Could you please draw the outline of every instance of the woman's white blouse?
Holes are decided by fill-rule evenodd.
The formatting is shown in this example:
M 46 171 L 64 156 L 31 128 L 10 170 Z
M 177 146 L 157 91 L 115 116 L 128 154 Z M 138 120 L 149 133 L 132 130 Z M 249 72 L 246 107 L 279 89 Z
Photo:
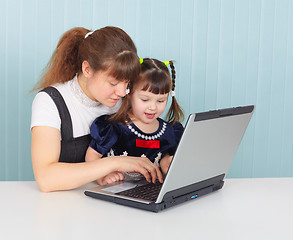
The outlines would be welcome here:
M 80 87 L 76 75 L 73 79 L 63 84 L 58 84 L 54 85 L 62 95 L 69 111 L 72 120 L 73 130 L 73 137 L 77 137 L 89 134 L 90 132 L 90 127 L 93 121 L 98 117 L 105 114 L 111 114 L 117 111 L 121 104 L 121 99 L 114 107 L 110 108 L 105 106 L 88 98 L 86 94 L 82 90 Z M 31 128 L 35 126 L 47 126 L 56 128 L 60 131 L 61 121 L 58 110 L 55 104 L 52 99 L 47 93 L 43 92 L 38 92 L 33 101 L 32 107 Z

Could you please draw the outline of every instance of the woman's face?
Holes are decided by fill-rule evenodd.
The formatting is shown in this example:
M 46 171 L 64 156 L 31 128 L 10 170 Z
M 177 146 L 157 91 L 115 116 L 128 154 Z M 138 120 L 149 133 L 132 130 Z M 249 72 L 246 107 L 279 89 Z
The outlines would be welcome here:
M 92 74 L 92 75 L 87 78 L 86 85 L 87 94 L 92 100 L 97 101 L 108 107 L 114 107 L 121 97 L 124 97 L 126 93 L 126 89 L 128 84 L 127 80 L 124 81 L 118 80 L 111 76 L 107 74 L 107 71 L 99 71 Z

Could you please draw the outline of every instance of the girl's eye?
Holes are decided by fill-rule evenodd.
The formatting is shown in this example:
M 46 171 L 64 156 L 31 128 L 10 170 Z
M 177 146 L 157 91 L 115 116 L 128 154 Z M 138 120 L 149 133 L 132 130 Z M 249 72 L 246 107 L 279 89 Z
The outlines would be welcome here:
M 146 99 L 140 99 L 144 102 L 146 102 L 148 100 Z
M 164 103 L 166 101 L 164 100 L 158 100 L 159 103 Z

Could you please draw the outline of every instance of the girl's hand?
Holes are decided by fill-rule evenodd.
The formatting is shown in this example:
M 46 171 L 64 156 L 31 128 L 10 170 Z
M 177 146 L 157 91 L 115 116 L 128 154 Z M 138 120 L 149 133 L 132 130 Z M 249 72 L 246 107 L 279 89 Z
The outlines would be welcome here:
M 163 174 L 166 175 L 170 165 L 173 158 L 173 156 L 169 156 L 168 154 L 166 155 L 161 159 L 160 164 L 161 169 Z
M 109 174 L 104 177 L 97 180 L 98 184 L 101 185 L 105 185 L 120 181 L 124 180 L 125 176 L 120 172 L 113 172 Z
M 117 168 L 116 171 L 123 172 L 137 172 L 141 173 L 145 177 L 148 182 L 151 182 L 155 183 L 157 178 L 162 184 L 163 181 L 163 177 L 159 167 L 152 163 L 148 158 L 144 157 L 129 157 L 124 156 L 122 157 L 118 157 L 115 166 L 116 164 Z

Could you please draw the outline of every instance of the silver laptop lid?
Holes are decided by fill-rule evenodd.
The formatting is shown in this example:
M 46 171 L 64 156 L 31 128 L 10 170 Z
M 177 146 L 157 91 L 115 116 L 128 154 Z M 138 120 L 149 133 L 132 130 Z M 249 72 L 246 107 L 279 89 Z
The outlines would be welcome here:
M 161 190 L 156 202 L 157 203 L 161 202 L 164 196 L 167 192 L 205 180 L 222 174 L 226 175 L 228 171 L 253 113 L 254 106 L 241 107 L 218 110 L 190 115 L 185 127 L 184 131 L 170 167 Z

